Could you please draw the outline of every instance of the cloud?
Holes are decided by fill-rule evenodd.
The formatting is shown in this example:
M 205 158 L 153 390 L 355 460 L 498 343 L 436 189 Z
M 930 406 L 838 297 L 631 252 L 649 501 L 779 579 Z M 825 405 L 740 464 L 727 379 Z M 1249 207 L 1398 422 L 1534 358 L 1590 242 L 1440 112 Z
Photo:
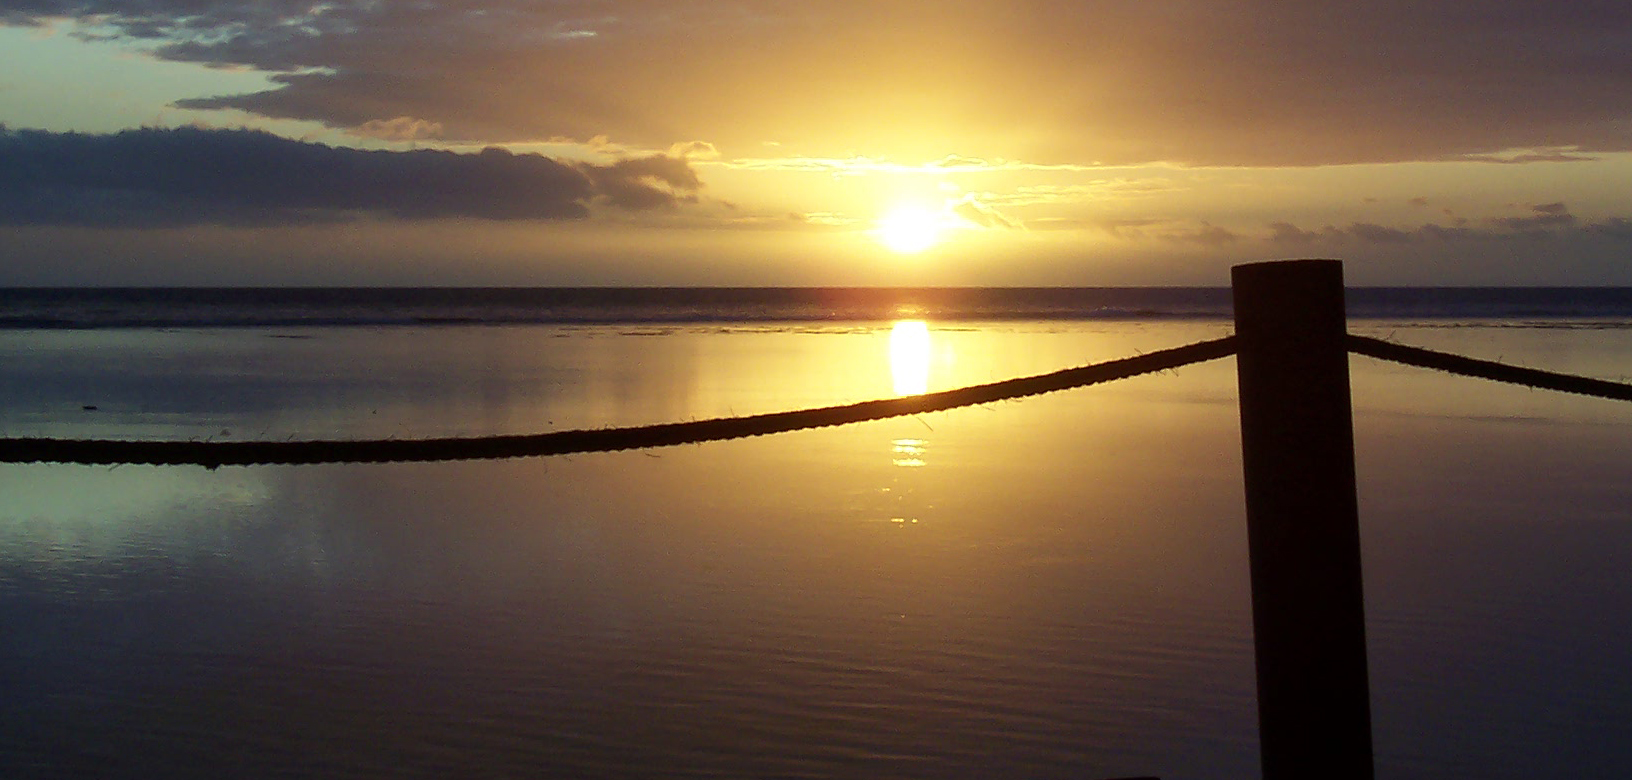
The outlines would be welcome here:
M 1311 231 L 1300 228 L 1293 224 L 1285 222 L 1275 222 L 1270 225 L 1271 234 L 1268 240 L 1272 243 L 1301 247 L 1315 245 L 1323 242 L 1340 238 L 1341 234 L 1335 227 L 1327 226 L 1320 231 Z
M 886 4 L 854 0 L 796 4 L 775 0 L 615 0 L 539 3 L 528 0 L 448 0 L 417 2 L 270 0 L 0 0 L 0 20 L 14 24 L 76 18 L 83 32 L 120 36 L 168 59 L 275 71 L 273 86 L 255 94 L 199 95 L 178 105 L 203 109 L 234 109 L 352 129 L 407 116 L 438 125 L 449 142 L 502 143 L 606 135 L 633 148 L 659 149 L 705 137 L 732 158 L 771 140 L 812 158 L 935 159 L 957 149 L 977 150 L 982 157 L 1077 164 L 1306 165 L 1413 160 L 1563 161 L 1632 148 L 1632 4 L 1614 0 L 1351 1 L 1195 0 L 1179 3 L 1060 0 L 902 0 Z
M 390 141 L 409 141 L 434 140 L 442 134 L 443 126 L 439 123 L 403 116 L 385 120 L 370 120 L 352 129 L 352 133 L 359 136 Z
M 966 195 L 950 207 L 951 212 L 971 224 L 988 229 L 1019 229 L 1023 227 L 1020 221 L 1004 214 L 995 208 L 981 202 L 972 195 Z
M 983 203 L 1008 208 L 1018 208 L 1043 205 L 1104 203 L 1111 200 L 1130 200 L 1153 197 L 1178 191 L 1182 188 L 1170 181 L 1160 178 L 1118 179 L 1098 179 L 1078 184 L 1057 184 L 1023 185 L 1005 192 L 983 192 L 980 197 Z
M 469 218 L 497 220 L 582 219 L 596 203 L 627 210 L 663 209 L 694 199 L 702 184 L 685 160 L 660 155 L 622 160 L 605 165 L 566 161 L 490 148 L 469 155 L 442 151 L 368 151 L 288 140 L 259 131 L 192 128 L 130 130 L 107 136 L 0 128 L 0 224 L 135 226 L 206 224 L 255 225 L 295 224 L 350 219 L 365 215 L 406 220 Z
M 931 164 L 935 167 L 947 170 L 983 170 L 993 167 L 992 163 L 984 159 L 953 154 L 949 154 Z
M 715 160 L 719 158 L 720 154 L 717 148 L 709 142 L 692 140 L 694 141 L 677 142 L 670 147 L 668 154 L 671 157 L 686 159 Z
M 1584 229 L 1589 232 L 1617 239 L 1632 241 L 1632 219 L 1617 217 L 1588 224 Z
M 1488 231 L 1482 232 L 1460 227 L 1425 224 L 1409 228 L 1390 227 L 1371 223 L 1356 222 L 1346 226 L 1327 225 L 1317 229 L 1304 229 L 1290 223 L 1278 222 L 1269 225 L 1270 234 L 1266 239 L 1273 244 L 1295 247 L 1310 247 L 1326 245 L 1362 244 L 1369 245 L 1399 245 L 1439 241 L 1443 242 L 1476 238 L 1493 238 L 1497 235 Z
M 1066 164 L 1042 164 L 1000 159 L 988 160 L 967 157 L 949 156 L 923 163 L 899 162 L 887 158 L 856 155 L 842 158 L 829 158 L 798 156 L 774 157 L 739 157 L 725 163 L 727 167 L 744 170 L 816 173 L 826 173 L 839 176 L 869 173 L 904 174 L 958 174 L 1018 171 L 1047 172 L 1077 172 L 1095 170 L 1093 166 Z
M 1202 245 L 1215 248 L 1231 244 L 1239 240 L 1239 236 L 1234 232 L 1224 228 L 1204 222 L 1200 228 L 1175 234 L 1173 239 Z
M 1600 157 L 1580 154 L 1575 148 L 1540 151 L 1519 151 L 1501 154 L 1472 154 L 1462 155 L 1457 158 L 1462 161 L 1481 162 L 1500 164 L 1516 164 L 1597 161 Z
M 1236 243 L 1242 237 L 1233 231 L 1204 221 L 1199 224 L 1161 219 L 1102 220 L 1097 226 L 1117 239 L 1131 241 L 1160 241 L 1172 244 L 1190 244 L 1216 249 Z M 1071 227 L 1069 221 L 1056 221 L 1049 227 Z
M 1567 227 L 1576 224 L 1576 218 L 1568 212 L 1564 203 L 1550 203 L 1531 206 L 1532 214 L 1527 216 L 1498 218 L 1492 220 L 1493 224 L 1505 229 L 1516 232 L 1534 232 L 1559 227 Z
M 629 210 L 650 210 L 671 206 L 679 201 L 694 202 L 701 183 L 695 173 L 684 159 L 655 155 L 645 157 L 621 160 L 607 166 L 580 164 L 575 166 L 588 176 L 598 193 L 612 205 Z
M 1287 222 L 1270 223 L 1268 241 L 1274 244 L 1297 247 L 1324 245 L 1362 244 L 1367 245 L 1443 243 L 1470 241 L 1536 240 L 1575 234 L 1632 240 L 1632 220 L 1616 217 L 1584 223 L 1571 213 L 1564 202 L 1529 205 L 1529 216 L 1497 217 L 1485 220 L 1486 227 L 1466 227 L 1466 220 L 1456 220 L 1451 226 L 1430 223 L 1404 228 L 1357 222 L 1346 226 L 1327 225 L 1315 230 L 1304 229 Z
M 1355 223 L 1347 229 L 1348 233 L 1363 243 L 1372 244 L 1395 244 L 1408 243 L 1413 240 L 1413 235 L 1403 230 L 1392 228 L 1370 223 Z

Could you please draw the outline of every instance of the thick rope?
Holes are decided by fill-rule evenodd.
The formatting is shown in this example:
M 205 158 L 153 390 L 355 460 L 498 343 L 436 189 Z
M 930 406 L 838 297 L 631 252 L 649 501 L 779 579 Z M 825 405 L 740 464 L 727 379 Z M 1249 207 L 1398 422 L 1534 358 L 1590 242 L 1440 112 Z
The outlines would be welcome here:
M 1076 388 L 1217 359 L 1235 354 L 1233 335 L 1158 352 L 1050 373 L 935 393 L 813 409 L 637 427 L 564 431 L 540 434 L 436 439 L 272 442 L 127 441 L 35 438 L 0 438 L 0 463 L 31 463 L 198 465 L 210 468 L 226 465 L 414 462 L 495 459 L 613 451 L 718 441 L 953 409 Z
M 1488 379 L 1535 388 L 1559 391 L 1615 400 L 1632 400 L 1632 385 L 1514 366 L 1393 343 L 1373 338 L 1349 334 L 1348 349 L 1353 353 L 1413 366 L 1443 371 L 1463 376 Z

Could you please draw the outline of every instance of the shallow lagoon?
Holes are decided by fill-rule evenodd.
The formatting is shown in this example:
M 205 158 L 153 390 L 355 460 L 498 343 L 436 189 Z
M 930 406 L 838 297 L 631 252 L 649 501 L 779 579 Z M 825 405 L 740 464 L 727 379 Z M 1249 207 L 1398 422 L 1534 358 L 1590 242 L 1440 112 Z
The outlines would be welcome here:
M 227 468 L 0 466 L 1 755 L 11 777 L 300 776 L 1112 777 L 1251 777 L 1257 749 L 1233 360 L 990 407 L 740 441 L 638 452 L 478 463 Z M 1496 385 L 1352 358 L 1379 777 L 1620 777 L 1632 769 L 1632 499 L 1632 406 Z M 1228 324 L 1190 321 L 929 325 L 572 326 L 26 331 L 0 332 L 0 425 L 5 435 L 256 439 L 465 435 L 664 422 L 847 402 L 1053 370 L 1224 335 Z M 1355 331 L 1546 368 L 1620 379 L 1632 351 L 1632 330 L 1360 323 Z

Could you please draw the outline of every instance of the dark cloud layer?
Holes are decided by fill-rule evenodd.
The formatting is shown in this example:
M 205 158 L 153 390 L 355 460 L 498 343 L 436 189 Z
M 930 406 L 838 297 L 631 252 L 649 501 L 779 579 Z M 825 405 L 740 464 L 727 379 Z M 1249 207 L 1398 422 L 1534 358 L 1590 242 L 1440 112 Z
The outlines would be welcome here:
M 819 4 L 769 0 L 567 0 L 443 0 L 423 3 L 281 0 L 0 0 L 0 18 L 15 23 L 57 18 L 81 19 L 84 32 L 139 40 L 169 59 L 279 71 L 274 88 L 249 95 L 198 96 L 184 106 L 235 109 L 344 127 L 433 127 L 444 139 L 492 142 L 601 136 L 654 149 L 702 138 L 731 151 L 773 140 L 806 154 L 940 155 L 958 148 L 1011 159 L 1068 162 L 1294 165 L 1435 159 L 1475 159 L 1518 163 L 1578 159 L 1596 152 L 1632 150 L 1632 4 L 1621 0 L 1380 0 L 1358 3 L 1347 0 L 1014 0 L 836 0 Z
M 1528 215 L 1491 218 L 1480 224 L 1470 224 L 1464 219 L 1450 225 L 1427 223 L 1408 228 L 1390 227 L 1372 223 L 1358 222 L 1343 226 L 1327 225 L 1317 229 L 1305 229 L 1288 222 L 1277 222 L 1270 225 L 1270 243 L 1293 247 L 1339 246 L 1352 243 L 1364 245 L 1397 245 L 1467 241 L 1543 240 L 1564 237 L 1593 236 L 1632 241 L 1632 220 L 1616 217 L 1584 223 L 1562 202 L 1530 205 Z
M 664 208 L 694 197 L 701 184 L 685 160 L 656 155 L 599 166 L 489 148 L 473 155 L 439 151 L 368 151 L 295 141 L 251 130 L 145 129 L 102 135 L 6 129 L 0 125 L 0 224 L 123 226 L 304 223 L 373 215 L 403 219 L 472 218 L 499 220 L 584 218 L 596 202 L 632 211 Z

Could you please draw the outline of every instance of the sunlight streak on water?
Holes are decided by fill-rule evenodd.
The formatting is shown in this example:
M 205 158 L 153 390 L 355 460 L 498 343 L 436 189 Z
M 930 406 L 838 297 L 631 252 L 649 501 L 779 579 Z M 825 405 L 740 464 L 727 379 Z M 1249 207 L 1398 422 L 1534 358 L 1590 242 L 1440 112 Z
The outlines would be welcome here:
M 913 438 L 899 438 L 892 441 L 892 451 L 896 457 L 892 460 L 892 464 L 898 467 L 909 468 L 920 468 L 926 465 L 925 455 L 928 443 L 923 439 Z
M 891 328 L 889 354 L 894 393 L 899 396 L 917 395 L 924 394 L 929 387 L 932 353 L 932 343 L 929 329 L 926 323 L 920 320 L 903 320 L 895 323 Z

